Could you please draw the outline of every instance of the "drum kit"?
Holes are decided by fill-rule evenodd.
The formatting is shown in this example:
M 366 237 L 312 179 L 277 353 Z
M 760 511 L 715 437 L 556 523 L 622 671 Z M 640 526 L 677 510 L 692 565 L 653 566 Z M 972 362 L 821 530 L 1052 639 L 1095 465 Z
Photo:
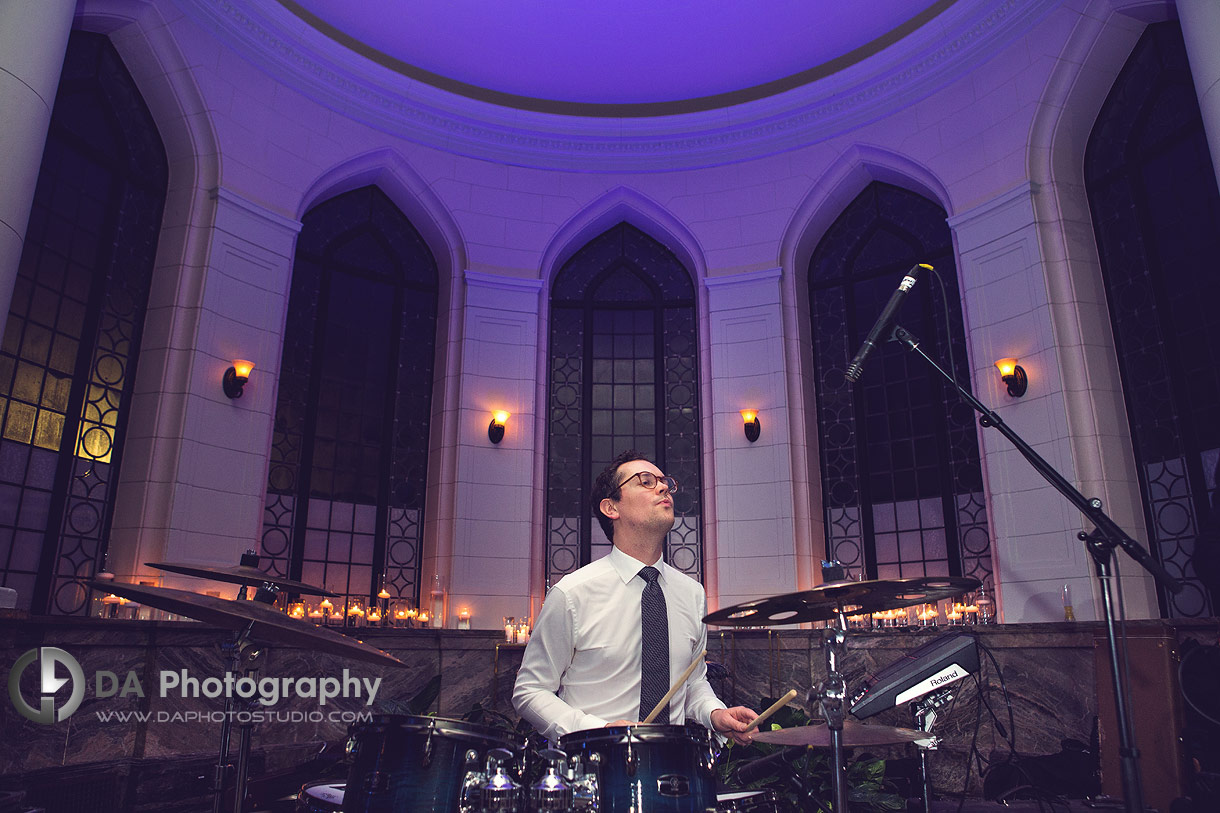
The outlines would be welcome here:
M 578 731 L 563 736 L 555 748 L 531 749 L 526 738 L 503 729 L 439 717 L 377 714 L 350 727 L 347 748 L 351 764 L 345 781 L 310 781 L 297 793 L 295 813 L 476 813 L 566 811 L 573 813 L 697 813 L 777 812 L 784 809 L 773 791 L 716 792 L 717 738 L 700 725 L 630 725 Z M 704 618 L 708 625 L 752 627 L 831 621 L 825 632 L 826 679 L 809 696 L 820 703 L 825 721 L 807 726 L 754 733 L 755 742 L 831 750 L 831 811 L 847 811 L 844 748 L 924 741 L 931 735 L 924 731 L 863 724 L 846 718 L 846 686 L 840 668 L 845 649 L 848 616 L 930 603 L 977 589 L 979 581 L 966 578 L 924 578 L 830 583 L 808 590 L 727 607 Z M 312 585 L 269 577 L 248 553 L 239 567 L 212 567 L 171 563 L 149 564 L 166 571 L 242 585 L 237 600 L 149 586 L 94 581 L 91 586 L 164 610 L 236 631 L 229 651 L 231 672 L 252 671 L 265 645 L 254 640 L 282 642 L 381 665 L 405 665 L 392 656 L 345 635 L 288 616 L 269 606 L 280 592 L 331 595 Z M 235 770 L 229 758 L 230 714 L 225 714 L 214 788 L 214 813 L 218 813 L 235 786 L 234 810 L 242 812 L 248 773 L 250 729 L 243 725 Z M 258 587 L 253 599 L 245 600 L 248 586 Z

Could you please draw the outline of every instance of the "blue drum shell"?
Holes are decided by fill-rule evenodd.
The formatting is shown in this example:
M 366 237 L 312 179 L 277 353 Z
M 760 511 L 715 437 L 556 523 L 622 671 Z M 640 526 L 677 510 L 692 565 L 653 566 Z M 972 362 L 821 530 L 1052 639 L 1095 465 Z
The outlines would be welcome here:
M 501 730 L 451 719 L 402 715 L 375 715 L 371 721 L 353 724 L 348 736 L 354 744 L 343 809 L 347 813 L 400 813 L 404 811 L 434 811 L 438 813 L 458 813 L 463 782 L 466 775 L 466 753 L 472 749 L 477 755 L 476 769 L 480 771 L 488 750 L 502 747 L 517 755 L 524 749 L 524 739 L 514 739 Z
M 688 722 L 685 726 L 653 725 L 622 726 L 573 732 L 561 738 L 560 749 L 571 757 L 580 756 L 587 771 L 590 765 L 589 757 L 596 752 L 601 757 L 598 769 L 599 813 L 701 813 L 716 806 L 716 784 L 714 774 L 712 738 L 707 728 Z M 628 767 L 629 750 L 636 761 L 634 773 Z

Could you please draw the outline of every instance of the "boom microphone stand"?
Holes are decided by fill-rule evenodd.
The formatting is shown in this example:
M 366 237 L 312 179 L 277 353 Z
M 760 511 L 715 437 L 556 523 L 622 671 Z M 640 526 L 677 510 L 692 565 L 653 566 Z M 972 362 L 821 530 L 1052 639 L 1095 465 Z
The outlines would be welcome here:
M 986 428 L 994 428 L 1004 435 L 1041 476 L 1069 500 L 1094 526 L 1092 533 L 1078 533 L 1094 561 L 1103 601 L 1111 674 L 1115 689 L 1116 718 L 1119 736 L 1119 752 L 1126 813 L 1143 813 L 1144 807 L 1138 764 L 1138 751 L 1135 746 L 1125 687 L 1121 679 L 1120 658 L 1115 632 L 1115 614 L 1110 588 L 1113 549 L 1120 547 L 1166 589 L 1174 593 L 1181 592 L 1183 585 L 1171 577 L 1140 544 L 1129 536 L 1105 513 L 1100 499 L 1085 497 L 1013 430 L 1006 425 L 995 412 L 987 408 L 921 349 L 919 339 L 899 325 L 894 325 L 891 338 L 919 356 L 948 381 L 980 416 L 979 423 Z

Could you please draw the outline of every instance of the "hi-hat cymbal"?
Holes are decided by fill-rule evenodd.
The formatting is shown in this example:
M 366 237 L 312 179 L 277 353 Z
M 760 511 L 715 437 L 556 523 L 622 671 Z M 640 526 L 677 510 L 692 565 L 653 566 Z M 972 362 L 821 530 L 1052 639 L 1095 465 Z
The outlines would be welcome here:
M 183 563 L 147 562 L 146 566 L 185 575 L 229 583 L 257 585 L 267 582 L 274 584 L 285 592 L 329 596 L 333 596 L 337 594 L 306 583 L 274 576 L 256 568 L 244 565 L 230 566 L 206 565 Z
M 708 615 L 703 619 L 706 624 L 726 626 L 771 626 L 833 619 L 842 611 L 848 615 L 877 612 L 933 602 L 961 595 L 978 588 L 981 580 L 967 577 L 922 577 L 920 578 L 833 582 L 805 591 L 766 598 L 724 608 Z
M 849 718 L 844 720 L 843 735 L 842 739 L 844 747 L 876 746 L 898 744 L 932 738 L 931 734 L 918 730 L 876 725 L 865 725 Z M 755 733 L 752 738 L 756 741 L 776 745 L 792 746 L 831 747 L 831 731 L 824 721 L 810 725 Z
M 95 589 L 130 599 L 146 605 L 228 629 L 243 629 L 253 624 L 249 637 L 272 644 L 289 644 L 321 652 L 384 665 L 406 666 L 395 657 L 353 638 L 303 620 L 292 618 L 268 605 L 256 601 L 232 600 L 168 588 L 104 581 L 92 581 L 87 584 Z

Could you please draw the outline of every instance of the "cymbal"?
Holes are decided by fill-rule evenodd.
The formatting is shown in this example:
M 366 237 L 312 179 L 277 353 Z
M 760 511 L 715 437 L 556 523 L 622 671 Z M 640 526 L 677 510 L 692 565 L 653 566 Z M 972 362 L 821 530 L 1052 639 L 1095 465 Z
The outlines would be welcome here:
M 834 619 L 841 610 L 848 615 L 877 612 L 932 602 L 964 594 L 981 586 L 980 580 L 967 577 L 922 577 L 917 578 L 862 581 L 848 581 L 828 583 L 806 591 L 780 595 L 723 608 L 706 616 L 703 620 L 706 624 L 726 626 L 769 626 Z
M 195 577 L 238 584 L 249 584 L 256 586 L 266 582 L 274 584 L 285 592 L 329 596 L 333 596 L 337 594 L 306 583 L 274 576 L 256 568 L 244 565 L 228 566 L 203 565 L 184 563 L 146 562 L 145 565 L 167 571 Z
M 842 741 L 845 747 L 871 746 L 898 744 L 932 738 L 931 734 L 918 730 L 860 723 L 849 718 L 844 720 Z M 823 721 L 812 725 L 754 733 L 753 740 L 775 745 L 825 747 L 831 747 L 831 731 Z
M 130 599 L 143 604 L 228 629 L 243 629 L 253 624 L 250 636 L 254 639 L 274 644 L 289 644 L 325 653 L 383 665 L 406 666 L 399 659 L 354 638 L 288 615 L 260 602 L 228 599 L 169 588 L 105 581 L 90 581 L 89 587 Z

